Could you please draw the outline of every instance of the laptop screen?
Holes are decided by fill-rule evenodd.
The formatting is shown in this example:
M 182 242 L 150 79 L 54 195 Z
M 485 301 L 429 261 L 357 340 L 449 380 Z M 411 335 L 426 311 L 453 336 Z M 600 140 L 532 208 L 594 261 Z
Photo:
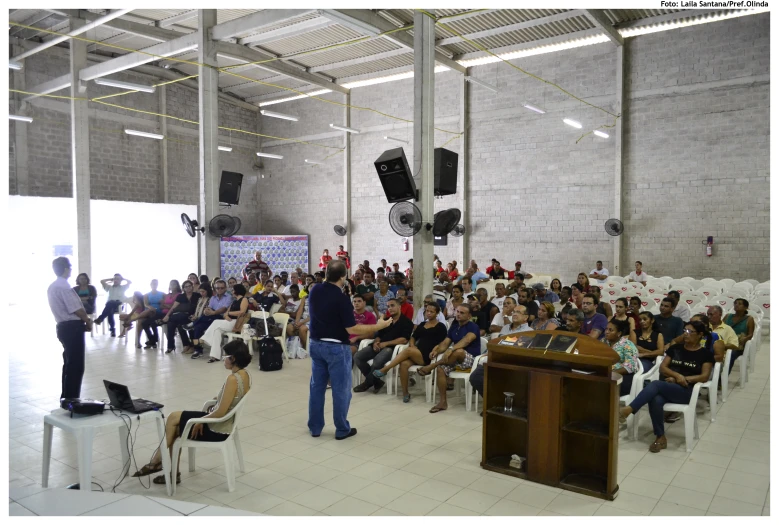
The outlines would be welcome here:
M 127 386 L 105 380 L 104 383 L 110 402 L 110 404 L 116 408 L 125 409 L 133 409 L 133 403 Z

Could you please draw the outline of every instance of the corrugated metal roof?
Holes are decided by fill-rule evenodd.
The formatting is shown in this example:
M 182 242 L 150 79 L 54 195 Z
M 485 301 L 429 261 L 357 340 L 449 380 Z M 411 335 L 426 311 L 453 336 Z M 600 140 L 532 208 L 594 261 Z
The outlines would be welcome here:
M 365 36 L 349 28 L 338 25 L 333 25 L 289 38 L 261 45 L 260 47 L 278 55 L 289 55 L 321 47 L 340 43 L 360 37 Z
M 339 47 L 323 52 L 316 53 L 295 57 L 295 61 L 307 67 L 312 67 L 340 62 L 364 57 L 368 58 L 372 55 L 394 50 L 400 47 L 384 38 L 370 40 L 355 44 Z
M 237 38 L 243 38 L 249 36 L 259 35 L 285 27 L 291 26 L 301 22 L 313 19 L 320 18 L 319 13 L 313 12 L 304 15 L 287 19 L 274 25 L 265 27 L 260 31 L 252 31 L 234 36 Z
M 405 66 L 413 66 L 414 60 L 413 54 L 409 53 L 379 60 L 327 71 L 327 74 L 336 78 L 350 77 L 370 73 L 378 72 Z
M 610 10 L 608 9 L 604 11 L 607 17 L 611 20 L 612 24 L 616 25 L 623 22 L 638 20 L 655 16 L 659 16 L 682 11 L 678 9 L 624 9 Z

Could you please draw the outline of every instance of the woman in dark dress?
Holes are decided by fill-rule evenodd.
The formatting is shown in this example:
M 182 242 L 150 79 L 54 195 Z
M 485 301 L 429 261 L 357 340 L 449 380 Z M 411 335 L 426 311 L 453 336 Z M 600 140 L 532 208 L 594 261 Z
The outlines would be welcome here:
M 430 364 L 430 352 L 447 337 L 447 328 L 445 324 L 438 322 L 437 317 L 440 311 L 438 303 L 428 303 L 425 309 L 425 322 L 418 325 L 409 342 L 409 346 L 381 369 L 373 372 L 377 378 L 382 378 L 394 367 L 400 365 L 400 377 L 403 393 L 403 402 L 407 404 L 410 400 L 410 395 L 408 391 L 409 375 L 409 368 L 413 365 L 423 366 Z
M 654 315 L 650 312 L 642 312 L 639 316 L 639 327 L 636 331 L 636 346 L 645 372 L 649 371 L 654 365 L 656 358 L 663 355 L 664 344 L 663 335 L 654 328 Z
M 96 288 L 90 284 L 90 279 L 86 273 L 82 273 L 77 276 L 76 281 L 77 285 L 73 287 L 82 302 L 82 303 L 87 314 L 95 314 L 95 304 L 97 296 Z

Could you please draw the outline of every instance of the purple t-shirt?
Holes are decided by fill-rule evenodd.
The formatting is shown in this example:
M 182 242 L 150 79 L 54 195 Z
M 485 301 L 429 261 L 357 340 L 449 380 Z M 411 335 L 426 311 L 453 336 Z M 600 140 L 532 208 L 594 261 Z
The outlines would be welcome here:
M 591 317 L 585 317 L 584 321 L 583 321 L 580 333 L 587 335 L 593 330 L 596 329 L 600 331 L 600 336 L 603 336 L 608 322 L 607 318 L 602 314 L 596 313 Z

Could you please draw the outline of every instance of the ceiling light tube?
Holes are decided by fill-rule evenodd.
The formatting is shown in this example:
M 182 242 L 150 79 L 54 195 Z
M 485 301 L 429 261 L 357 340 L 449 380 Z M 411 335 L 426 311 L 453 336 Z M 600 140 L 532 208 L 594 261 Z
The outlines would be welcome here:
M 402 139 L 389 136 L 384 136 L 385 141 L 386 140 L 398 142 L 405 144 L 409 144 L 409 142 L 405 140 Z
M 21 70 L 23 67 L 24 66 L 20 63 L 12 61 L 9 61 L 9 68 L 13 70 Z
M 529 104 L 526 101 L 524 104 L 523 102 L 523 107 L 540 114 L 544 114 L 547 112 L 544 110 Z
M 9 119 L 19 121 L 30 123 L 33 122 L 33 118 L 28 116 L 15 115 L 9 114 Z
M 321 162 L 312 161 L 314 160 L 305 159 L 305 163 L 317 165 L 321 164 L 319 163 Z
M 293 121 L 298 121 L 299 119 L 298 117 L 280 113 L 275 112 L 266 110 L 261 110 L 260 113 L 264 116 Z
M 284 159 L 283 155 L 274 154 L 261 152 L 257 152 L 256 155 L 259 157 L 263 157 L 275 159 Z
M 218 146 L 218 150 L 223 151 L 230 152 L 232 151 L 232 147 L 226 146 Z
M 343 126 L 336 125 L 331 123 L 330 127 L 334 129 L 351 133 L 358 134 L 360 133 L 360 131 L 354 128 Z
M 133 90 L 138 91 L 149 93 L 154 93 L 156 88 L 152 86 L 145 85 L 132 83 L 102 78 L 98 78 L 93 81 L 99 85 L 114 87 Z
M 599 137 L 604 138 L 609 138 L 609 135 L 606 133 L 598 130 L 594 130 L 593 133 Z
M 128 129 L 124 129 L 125 133 L 129 135 L 133 135 L 138 136 L 160 140 L 164 139 L 164 135 L 146 132 L 136 130 Z
M 493 92 L 497 93 L 498 89 L 494 86 L 490 84 L 471 76 L 466 76 L 465 79 L 467 81 L 476 84 L 485 88 Z
M 582 124 L 580 122 L 570 119 L 566 118 L 562 121 L 566 124 L 575 128 L 580 129 L 582 128 Z

